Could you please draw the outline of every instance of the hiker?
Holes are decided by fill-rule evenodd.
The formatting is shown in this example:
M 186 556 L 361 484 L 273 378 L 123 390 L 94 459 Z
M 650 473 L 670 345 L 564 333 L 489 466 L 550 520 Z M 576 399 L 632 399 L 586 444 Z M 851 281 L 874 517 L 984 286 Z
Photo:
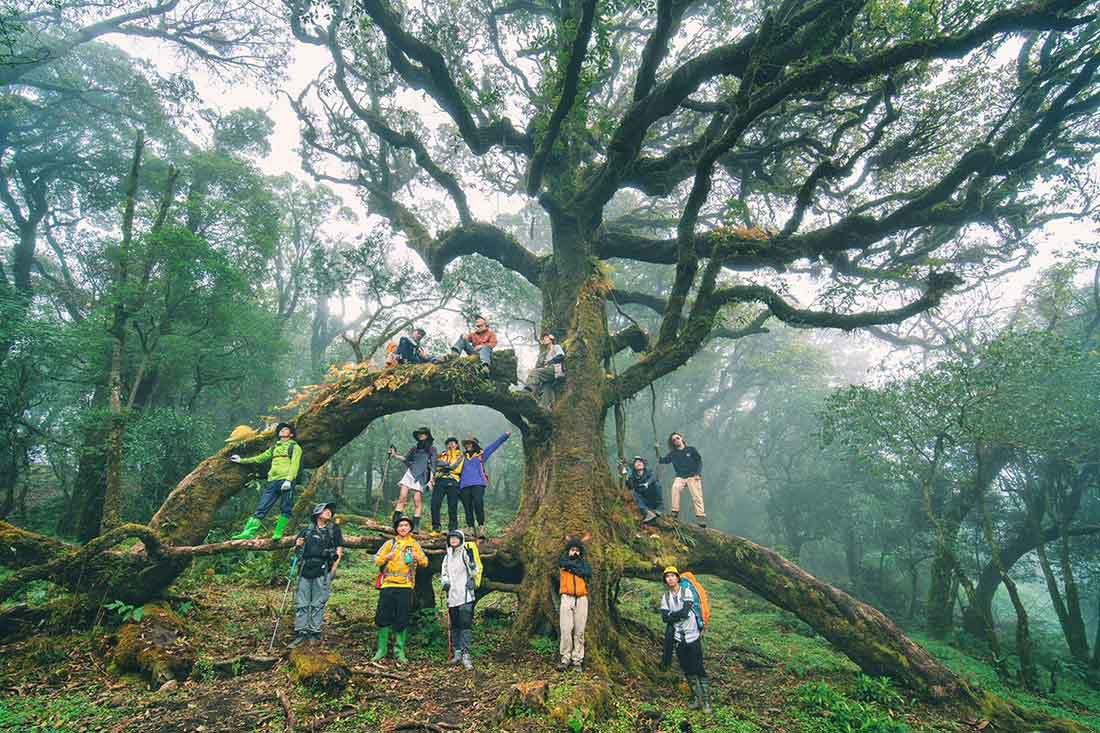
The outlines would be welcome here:
M 582 667 L 584 655 L 584 636 L 588 612 L 588 593 L 587 584 L 591 579 L 591 569 L 584 556 L 584 547 L 579 539 L 569 539 L 559 561 L 559 590 L 561 598 L 559 613 L 560 634 L 558 671 L 565 671 L 570 666 L 579 671 Z
M 394 520 L 395 538 L 386 542 L 375 554 L 374 562 L 380 569 L 379 583 L 380 593 L 374 621 L 378 629 L 378 648 L 372 659 L 376 662 L 386 658 L 391 630 L 395 633 L 394 656 L 399 662 L 407 662 L 406 650 L 407 628 L 411 614 L 412 598 L 416 568 L 427 566 L 428 560 L 421 547 L 412 536 L 413 522 L 408 516 L 399 516 Z
M 679 664 L 695 696 L 694 701 L 688 706 L 692 709 L 703 708 L 705 712 L 710 713 L 709 684 L 704 667 L 700 628 L 697 615 L 700 611 L 695 608 L 694 596 L 689 588 L 682 587 L 680 573 L 676 567 L 671 566 L 664 568 L 663 577 L 666 588 L 661 600 L 660 611 L 663 620 L 672 636 Z
M 545 397 L 548 388 L 563 374 L 562 369 L 565 357 L 563 349 L 556 342 L 556 337 L 549 333 L 544 333 L 540 338 L 541 349 L 536 361 L 535 367 L 529 373 L 526 380 L 525 389 L 534 393 L 536 399 L 541 404 L 547 401 Z
M 412 522 L 413 532 L 418 532 L 422 509 L 422 496 L 425 489 L 432 490 L 437 460 L 437 452 L 433 445 L 434 439 L 429 428 L 425 426 L 415 429 L 412 436 L 417 443 L 402 457 L 398 455 L 395 448 L 391 445 L 388 452 L 388 457 L 399 459 L 408 467 L 400 482 L 400 494 L 395 506 L 393 517 L 394 523 L 403 514 L 410 491 L 413 495 L 414 515 Z
M 454 528 L 448 534 L 448 547 L 441 563 L 440 578 L 443 591 L 446 595 L 449 618 L 450 638 L 453 654 L 450 664 L 461 663 L 466 670 L 474 669 L 470 655 L 476 588 L 480 585 L 483 569 L 477 545 L 473 542 L 467 542 L 464 533 Z
M 277 442 L 261 454 L 244 458 L 237 454 L 230 455 L 228 460 L 240 464 L 257 464 L 271 462 L 263 491 L 253 516 L 249 518 L 241 532 L 232 536 L 232 540 L 250 540 L 255 538 L 261 526 L 261 521 L 277 502 L 281 502 L 281 515 L 277 520 L 272 536 L 272 540 L 281 540 L 292 513 L 294 502 L 294 485 L 299 475 L 302 450 L 296 439 L 296 431 L 289 423 L 281 422 L 276 427 Z
M 485 538 L 485 519 L 484 496 L 488 480 L 485 465 L 493 453 L 513 434 L 509 431 L 502 434 L 486 448 L 482 449 L 477 438 L 471 435 L 462 441 L 464 452 L 464 459 L 460 476 L 460 490 L 468 524 L 471 528 L 471 534 L 483 539 Z M 472 518 L 474 523 L 470 524 Z
M 445 451 L 437 456 L 436 470 L 431 505 L 432 535 L 437 536 L 441 529 L 441 511 L 443 498 L 447 498 L 448 510 L 448 531 L 454 532 L 458 527 L 458 506 L 460 498 L 461 473 L 464 460 L 457 437 L 448 437 L 445 442 Z M 469 513 L 466 520 L 470 521 Z
M 400 338 L 394 355 L 395 363 L 400 364 L 418 364 L 430 361 L 427 351 L 419 345 L 427 332 L 422 328 L 414 328 L 409 334 Z
M 293 648 L 306 641 L 319 640 L 324 610 L 330 594 L 331 584 L 343 554 L 341 529 L 334 520 L 335 504 L 331 502 L 318 503 L 311 513 L 311 525 L 298 534 L 295 546 L 300 553 L 299 578 L 295 596 L 295 637 L 287 646 Z
M 681 491 L 687 487 L 691 496 L 697 524 L 702 528 L 706 528 L 706 522 L 701 474 L 702 464 L 702 457 L 695 448 L 687 445 L 682 435 L 677 432 L 672 432 L 668 440 L 669 454 L 659 458 L 659 464 L 672 464 L 676 476 L 671 487 L 671 516 L 677 519 L 679 512 Z M 655 449 L 660 452 L 660 444 L 655 444 Z
M 497 336 L 489 327 L 486 319 L 479 315 L 475 318 L 474 331 L 461 335 L 452 347 L 452 351 L 460 355 L 478 355 L 481 363 L 481 369 L 487 372 L 490 364 L 492 351 L 497 347 Z
M 631 468 L 626 471 L 626 482 L 628 487 L 633 493 L 635 500 L 642 514 L 641 523 L 649 523 L 661 515 L 659 511 L 663 502 L 661 484 L 653 471 L 642 456 L 634 456 L 631 462 Z

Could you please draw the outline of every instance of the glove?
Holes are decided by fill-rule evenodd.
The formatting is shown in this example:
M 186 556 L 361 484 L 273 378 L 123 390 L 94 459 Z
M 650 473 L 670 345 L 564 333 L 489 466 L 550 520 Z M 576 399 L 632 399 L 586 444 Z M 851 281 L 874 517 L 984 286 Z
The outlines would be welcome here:
M 288 480 L 284 480 L 281 486 L 281 491 L 290 491 L 292 487 L 292 483 Z
M 237 454 L 233 454 L 229 456 L 228 460 L 235 463 L 240 463 L 241 461 L 241 457 Z

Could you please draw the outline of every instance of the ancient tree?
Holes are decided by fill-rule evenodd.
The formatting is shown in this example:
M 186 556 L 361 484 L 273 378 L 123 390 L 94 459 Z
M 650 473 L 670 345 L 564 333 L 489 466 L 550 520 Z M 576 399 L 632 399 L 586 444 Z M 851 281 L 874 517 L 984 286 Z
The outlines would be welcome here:
M 614 604 L 621 577 L 656 577 L 663 562 L 678 561 L 736 581 L 800 616 L 872 674 L 889 674 L 933 699 L 967 697 L 967 686 L 901 633 L 886 617 L 755 543 L 709 530 L 690 530 L 695 543 L 681 543 L 667 525 L 659 543 L 634 541 L 634 515 L 611 476 L 601 436 L 610 410 L 689 361 L 711 338 L 753 334 L 767 317 L 802 327 L 850 329 L 896 324 L 935 307 L 956 287 L 1018 264 L 1044 222 L 1085 206 L 1081 175 L 1096 147 L 1097 4 L 1070 0 L 990 4 L 942 3 L 925 10 L 866 0 L 786 0 L 780 3 L 600 3 L 590 0 L 400 5 L 381 0 L 345 4 L 291 2 L 290 21 L 297 39 L 329 50 L 331 69 L 294 100 L 303 124 L 304 164 L 318 179 L 351 184 L 438 279 L 458 257 L 481 256 L 522 277 L 542 293 L 543 327 L 556 333 L 566 352 L 566 386 L 551 410 L 507 389 L 508 364 L 483 378 L 469 359 L 376 372 L 362 365 L 309 392 L 295 421 L 308 465 L 319 466 L 377 417 L 414 408 L 470 402 L 497 409 L 520 428 L 527 458 L 519 517 L 506 536 L 492 542 L 491 579 L 518 587 L 520 605 L 514 633 L 521 637 L 555 623 L 555 560 L 565 534 L 588 535 L 594 567 L 593 664 L 637 670 L 639 646 Z M 125 556 L 141 576 L 140 594 L 169 582 L 188 555 L 175 548 L 201 542 L 216 508 L 242 485 L 246 470 L 215 455 L 182 481 L 143 532 L 145 545 Z M 515 234 L 475 216 L 473 190 L 529 197 L 540 205 L 551 241 L 527 246 Z M 634 261 L 660 267 L 668 279 L 662 292 L 644 293 L 615 288 L 615 270 Z M 630 303 L 650 308 L 656 318 L 615 330 L 615 307 Z M 8 529 L 47 560 L 65 564 L 64 549 L 41 547 Z M 629 348 L 637 352 L 625 369 L 608 371 L 608 357 Z M 813 304 L 790 294 L 816 286 Z

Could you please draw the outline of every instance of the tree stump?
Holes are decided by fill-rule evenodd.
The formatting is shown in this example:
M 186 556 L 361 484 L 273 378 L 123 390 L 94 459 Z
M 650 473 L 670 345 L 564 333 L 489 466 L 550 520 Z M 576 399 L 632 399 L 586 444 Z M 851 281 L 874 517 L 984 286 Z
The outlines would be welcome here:
M 189 675 L 195 659 L 194 652 L 183 639 L 184 623 L 180 617 L 165 606 L 149 604 L 143 608 L 140 622 L 129 622 L 120 629 L 113 649 L 110 654 L 111 669 L 117 673 L 134 672 L 148 679 L 152 687 L 160 688 L 169 681 L 182 681 Z
M 290 676 L 293 682 L 329 694 L 340 694 L 350 679 L 350 671 L 342 656 L 337 653 L 317 651 L 299 646 L 290 653 Z
M 547 713 L 547 704 L 549 697 L 550 687 L 548 681 L 540 680 L 530 682 L 513 684 L 500 698 L 497 709 L 497 718 L 501 719 L 517 715 L 528 711 L 538 714 Z
M 562 726 L 562 730 L 569 729 L 571 720 L 579 720 L 589 724 L 610 718 L 612 697 L 610 685 L 606 682 L 588 678 L 579 678 L 566 697 L 556 702 L 550 710 L 550 717 Z

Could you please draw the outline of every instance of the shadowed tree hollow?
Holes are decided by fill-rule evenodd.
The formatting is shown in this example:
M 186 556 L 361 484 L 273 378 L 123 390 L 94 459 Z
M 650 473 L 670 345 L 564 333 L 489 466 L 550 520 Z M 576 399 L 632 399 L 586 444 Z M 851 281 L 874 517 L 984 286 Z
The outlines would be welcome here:
M 506 388 L 506 368 L 485 379 L 468 360 L 371 372 L 363 365 L 316 389 L 295 421 L 307 465 L 320 465 L 376 418 L 403 410 L 462 403 L 493 406 L 519 427 L 525 440 L 525 481 L 518 519 L 496 546 L 491 578 L 519 585 L 518 638 L 555 623 L 556 557 L 566 535 L 587 535 L 594 568 L 590 657 L 597 668 L 641 669 L 636 643 L 615 609 L 615 590 L 623 576 L 655 577 L 663 563 L 677 561 L 734 580 L 800 616 L 871 674 L 889 674 L 929 698 L 965 698 L 966 687 L 876 610 L 809 575 L 764 547 L 710 530 L 690 530 L 696 541 L 688 550 L 664 531 L 661 544 L 635 545 L 633 512 L 612 479 L 602 438 L 609 411 L 686 363 L 712 339 L 750 337 L 770 317 L 799 327 L 852 329 L 896 325 L 936 307 L 951 292 L 1015 267 L 1031 253 L 1033 236 L 1048 222 L 1087 206 L 1080 194 L 1097 146 L 1097 3 L 1076 1 L 904 4 L 855 0 L 701 3 L 660 0 L 645 3 L 553 2 L 410 4 L 362 0 L 346 4 L 289 2 L 294 37 L 327 50 L 331 66 L 292 101 L 302 123 L 304 166 L 318 179 L 350 185 L 438 279 L 458 257 L 481 256 L 518 275 L 542 294 L 542 328 L 556 334 L 566 353 L 564 391 L 549 410 Z M 200 542 L 217 507 L 242 485 L 245 470 L 214 456 L 183 480 L 149 524 L 162 542 L 175 546 Z M 529 202 L 531 240 L 475 216 L 476 199 L 487 191 Z M 168 555 L 142 566 L 148 593 L 169 581 L 185 558 Z M 662 279 L 649 293 L 622 286 L 619 277 L 643 268 Z M 653 312 L 631 325 L 616 316 L 623 304 Z M 608 369 L 608 360 L 628 348 L 634 352 L 625 369 Z M 548 241 L 533 241 L 537 223 Z

